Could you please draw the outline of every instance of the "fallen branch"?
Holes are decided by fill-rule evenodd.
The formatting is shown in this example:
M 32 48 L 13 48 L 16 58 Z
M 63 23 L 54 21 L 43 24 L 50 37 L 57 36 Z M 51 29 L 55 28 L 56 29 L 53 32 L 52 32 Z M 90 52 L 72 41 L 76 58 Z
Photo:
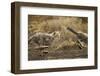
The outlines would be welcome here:
M 38 46 L 36 47 L 35 48 L 35 49 L 40 50 L 50 47 L 48 46 Z

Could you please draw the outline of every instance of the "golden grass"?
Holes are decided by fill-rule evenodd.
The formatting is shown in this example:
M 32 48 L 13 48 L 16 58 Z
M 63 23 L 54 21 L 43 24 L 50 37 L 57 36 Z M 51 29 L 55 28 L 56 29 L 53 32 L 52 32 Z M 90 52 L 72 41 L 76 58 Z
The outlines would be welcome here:
M 72 46 L 76 45 L 75 40 L 77 39 L 75 35 L 67 30 L 67 29 L 65 28 L 70 27 L 76 30 L 77 31 L 81 31 L 87 33 L 88 26 L 86 25 L 88 25 L 87 18 L 83 17 L 70 17 L 64 16 L 66 17 L 58 16 L 39 16 L 29 15 L 28 18 L 28 33 L 30 37 L 30 34 L 33 34 L 37 32 L 42 32 L 51 33 L 55 31 L 59 31 L 60 35 L 60 39 L 57 40 L 56 38 L 55 40 L 50 47 L 50 49 L 54 50 L 59 49 L 65 46 L 68 47 L 68 46 Z

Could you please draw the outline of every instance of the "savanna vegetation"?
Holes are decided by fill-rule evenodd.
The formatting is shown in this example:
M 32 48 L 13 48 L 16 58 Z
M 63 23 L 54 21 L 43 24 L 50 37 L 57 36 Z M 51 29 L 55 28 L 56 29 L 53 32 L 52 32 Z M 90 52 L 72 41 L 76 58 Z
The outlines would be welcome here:
M 37 33 L 46 33 L 50 34 L 54 32 L 57 32 L 55 36 L 54 35 L 54 39 L 51 43 L 51 45 L 50 45 L 46 48 L 40 49 L 36 49 L 34 48 L 40 45 L 35 45 L 34 42 L 30 41 L 32 42 L 28 43 L 28 59 L 31 60 L 53 59 L 57 59 L 74 58 L 87 58 L 87 47 L 85 48 L 80 49 L 79 46 L 78 42 L 77 44 L 77 39 L 76 35 L 75 35 L 71 32 L 68 30 L 67 31 L 67 27 L 71 27 L 72 28 L 78 32 L 80 31 L 86 33 L 88 33 L 88 18 L 86 17 L 78 17 L 62 16 L 50 16 L 34 15 L 29 15 L 28 18 L 28 38 L 29 38 L 33 35 Z

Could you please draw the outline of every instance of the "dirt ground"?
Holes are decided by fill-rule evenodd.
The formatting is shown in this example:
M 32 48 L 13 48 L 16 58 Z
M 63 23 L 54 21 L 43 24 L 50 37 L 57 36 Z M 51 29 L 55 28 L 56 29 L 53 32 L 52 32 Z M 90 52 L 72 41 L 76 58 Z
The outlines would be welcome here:
M 48 51 L 46 49 L 44 50 L 33 50 L 29 51 L 28 56 L 29 59 L 27 60 L 44 60 L 57 59 L 69 59 L 82 58 L 87 58 L 88 57 L 87 52 L 87 48 L 84 48 L 80 50 L 80 49 L 65 50 L 64 49 L 60 50 L 62 49 L 55 51 L 50 51 L 46 54 L 43 54 L 44 51 Z

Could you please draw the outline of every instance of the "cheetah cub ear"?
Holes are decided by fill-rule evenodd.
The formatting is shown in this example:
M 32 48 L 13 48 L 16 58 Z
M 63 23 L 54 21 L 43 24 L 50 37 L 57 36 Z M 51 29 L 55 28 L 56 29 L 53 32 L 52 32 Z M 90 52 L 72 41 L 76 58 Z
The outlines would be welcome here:
M 60 37 L 60 32 L 59 31 L 55 31 L 50 34 L 50 35 L 54 37 Z

